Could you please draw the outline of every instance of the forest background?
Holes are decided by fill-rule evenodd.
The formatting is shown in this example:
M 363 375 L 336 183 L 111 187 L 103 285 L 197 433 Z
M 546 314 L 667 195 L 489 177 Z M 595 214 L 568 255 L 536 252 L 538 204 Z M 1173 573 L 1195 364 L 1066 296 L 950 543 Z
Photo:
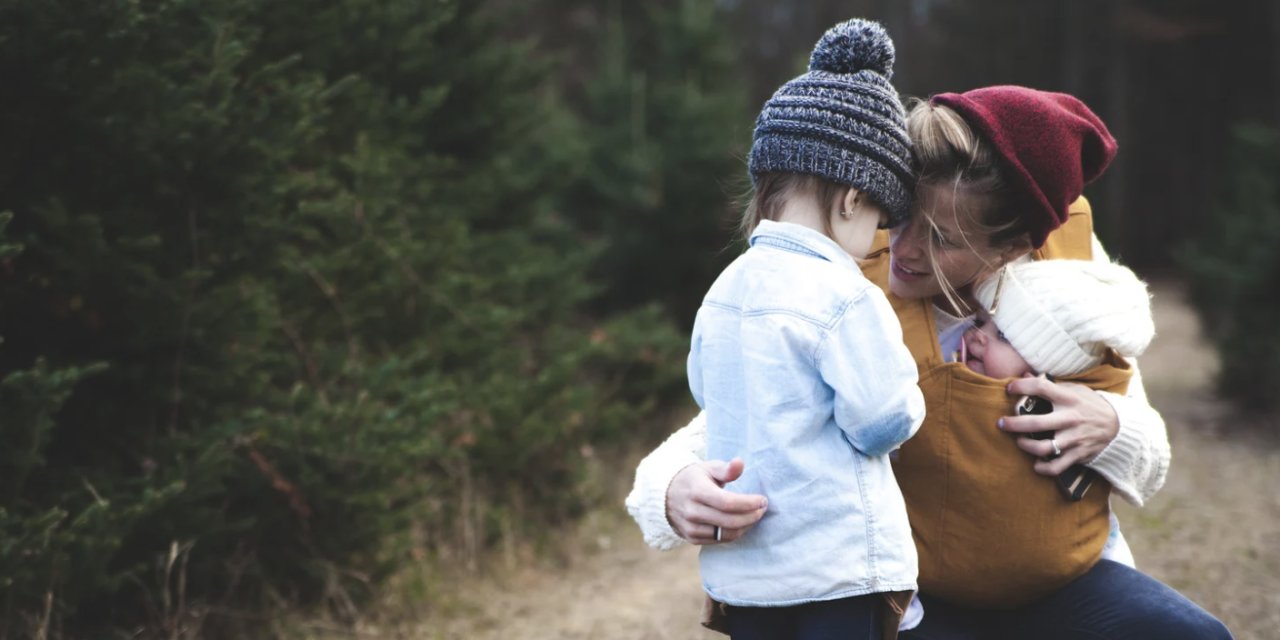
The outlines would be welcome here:
M 339 624 L 352 623 L 392 585 L 428 607 L 439 588 L 432 567 L 477 567 L 488 554 L 539 548 L 558 528 L 614 496 L 598 476 L 620 450 L 653 445 L 689 404 L 682 368 L 693 311 L 711 279 L 741 248 L 731 229 L 747 183 L 744 160 L 756 110 L 778 84 L 802 71 L 812 44 L 829 25 L 855 15 L 881 19 L 897 42 L 896 84 L 907 98 L 1009 82 L 1077 94 L 1108 122 L 1122 149 L 1107 175 L 1089 188 L 1102 241 L 1113 255 L 1143 273 L 1184 277 L 1222 355 L 1220 386 L 1244 410 L 1272 416 L 1280 374 L 1280 304 L 1273 297 L 1280 273 L 1280 4 L 1259 0 L 908 0 L 865 2 L 475 0 L 241 0 L 0 1 L 0 638 L 272 638 L 289 612 L 316 611 Z

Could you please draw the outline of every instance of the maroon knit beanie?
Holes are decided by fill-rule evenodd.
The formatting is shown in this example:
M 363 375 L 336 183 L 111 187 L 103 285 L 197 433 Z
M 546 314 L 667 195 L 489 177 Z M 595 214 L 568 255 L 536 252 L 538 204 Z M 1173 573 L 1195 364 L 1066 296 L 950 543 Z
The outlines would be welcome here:
M 1102 121 L 1081 101 L 1071 95 L 1036 90 L 1018 86 L 993 86 L 959 94 L 946 93 L 933 96 L 929 103 L 950 107 L 992 145 L 1002 159 L 1012 184 L 1023 196 L 1033 245 L 1039 249 L 1049 233 L 1066 222 L 1068 206 L 1082 194 L 1084 185 L 1099 177 L 1116 154 L 1117 144 Z

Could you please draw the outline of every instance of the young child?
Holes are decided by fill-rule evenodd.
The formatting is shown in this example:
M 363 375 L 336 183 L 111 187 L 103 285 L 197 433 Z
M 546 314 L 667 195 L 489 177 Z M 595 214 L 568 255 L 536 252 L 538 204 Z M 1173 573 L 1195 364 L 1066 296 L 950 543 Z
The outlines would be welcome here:
M 973 327 L 963 334 L 959 360 L 975 372 L 996 379 L 1046 374 L 1055 379 L 1077 377 L 1079 382 L 1097 388 L 1104 385 L 1127 384 L 1130 368 L 1104 367 L 1110 354 L 1131 358 L 1141 355 L 1155 334 L 1146 285 L 1128 268 L 1109 262 L 1070 260 L 1013 262 L 977 286 L 974 295 L 981 306 Z M 1059 488 L 1067 499 L 1080 500 L 1092 485 L 1096 475 L 1077 464 L 1058 477 Z M 1052 410 L 1044 399 L 1033 399 L 1018 408 L 1035 414 Z M 1040 434 L 1057 448 L 1053 432 Z M 1111 539 L 1116 540 L 1114 519 Z M 1116 550 L 1127 555 L 1127 549 Z
M 708 459 L 743 458 L 746 470 L 728 489 L 768 497 L 768 513 L 736 541 L 702 547 L 700 566 L 706 593 L 724 606 L 732 638 L 880 637 L 885 595 L 916 588 L 917 559 L 902 498 L 886 455 L 917 431 L 925 413 L 915 365 L 903 342 L 902 331 L 884 294 L 863 276 L 855 260 L 866 256 L 877 228 L 905 221 L 913 185 L 903 107 L 889 82 L 894 54 L 892 42 L 877 23 L 853 19 L 829 29 L 814 49 L 808 72 L 784 84 L 765 105 L 756 123 L 749 163 L 755 192 L 742 220 L 751 245 L 712 285 L 696 318 L 688 364 L 689 387 L 708 420 Z

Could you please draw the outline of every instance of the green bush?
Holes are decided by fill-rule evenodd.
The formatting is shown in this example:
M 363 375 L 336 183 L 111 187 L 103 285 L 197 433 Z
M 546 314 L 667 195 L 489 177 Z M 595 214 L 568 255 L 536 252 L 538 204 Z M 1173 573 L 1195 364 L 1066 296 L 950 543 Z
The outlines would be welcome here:
M 1280 288 L 1280 158 L 1280 131 L 1258 126 L 1239 126 L 1234 130 L 1233 143 L 1225 172 L 1227 186 L 1219 209 L 1207 216 L 1199 237 L 1185 248 L 1180 259 L 1189 279 L 1192 300 L 1204 322 L 1206 336 L 1216 345 L 1222 364 L 1218 382 L 1221 393 L 1255 410 L 1275 409 L 1279 399 L 1274 391 L 1280 384 L 1280 306 L 1275 294 Z
M 563 34 L 555 43 L 563 57 L 582 67 L 577 74 L 565 74 L 565 91 L 582 118 L 583 176 L 572 191 L 569 210 L 577 225 L 608 244 L 595 263 L 604 287 L 595 307 L 606 310 L 628 309 L 643 301 L 659 301 L 682 326 L 689 327 L 706 291 L 720 271 L 739 253 L 732 202 L 748 185 L 745 159 L 755 115 L 745 104 L 747 83 L 741 79 L 724 16 L 713 3 L 699 0 L 661 0 L 606 4 L 559 0 L 584 26 L 576 38 Z
M 513 527 L 517 534 L 577 513 L 584 501 L 572 488 L 581 471 L 583 444 L 615 438 L 681 383 L 685 341 L 652 305 L 624 315 L 593 317 L 583 310 L 600 289 L 586 277 L 600 250 L 588 249 L 564 208 L 576 186 L 584 146 L 564 143 L 581 125 L 547 88 L 549 70 L 473 2 L 196 0 L 38 2 L 0 1 L 0 62 L 7 103 L 0 118 L 0 211 L 12 211 L 0 240 L 0 487 L 0 638 L 42 631 L 53 637 L 100 637 L 117 628 L 134 637 L 244 637 L 267 628 L 261 615 L 281 605 L 320 603 L 344 617 L 413 551 L 461 548 L 473 554 Z

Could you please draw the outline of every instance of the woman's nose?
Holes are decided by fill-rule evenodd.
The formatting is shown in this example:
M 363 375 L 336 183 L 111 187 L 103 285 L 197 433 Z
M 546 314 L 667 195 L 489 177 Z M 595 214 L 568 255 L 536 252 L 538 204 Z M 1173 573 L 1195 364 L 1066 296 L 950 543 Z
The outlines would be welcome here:
M 893 253 L 900 257 L 918 257 L 921 250 L 918 240 L 919 234 L 917 230 L 919 226 L 913 218 L 892 231 L 891 244 Z

